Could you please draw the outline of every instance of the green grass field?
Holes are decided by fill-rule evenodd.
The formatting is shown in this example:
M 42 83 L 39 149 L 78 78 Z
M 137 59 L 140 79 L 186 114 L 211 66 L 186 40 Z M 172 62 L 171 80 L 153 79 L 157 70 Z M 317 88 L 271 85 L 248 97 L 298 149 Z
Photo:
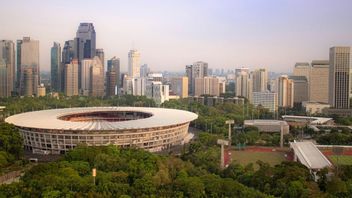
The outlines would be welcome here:
M 352 156 L 342 155 L 343 156 L 331 155 L 333 156 L 329 156 L 329 157 L 332 162 L 332 163 L 336 165 L 338 161 L 339 166 L 340 165 L 352 165 Z
M 276 165 L 281 163 L 281 162 L 286 160 L 283 152 L 263 152 L 243 151 L 232 151 L 232 161 L 235 161 L 240 164 L 244 166 L 245 166 L 250 163 L 253 163 L 254 167 L 256 170 L 259 168 L 257 164 L 255 163 L 259 160 L 260 160 L 269 164 L 272 166 Z

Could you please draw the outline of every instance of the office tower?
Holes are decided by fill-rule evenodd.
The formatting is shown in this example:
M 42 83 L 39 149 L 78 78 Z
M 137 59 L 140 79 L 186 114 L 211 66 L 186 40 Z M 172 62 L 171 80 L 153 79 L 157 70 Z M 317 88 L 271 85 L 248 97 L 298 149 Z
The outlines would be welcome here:
M 17 40 L 17 68 L 18 86 L 20 95 L 24 95 L 28 96 L 35 95 L 37 91 L 37 88 L 40 83 L 40 77 L 39 54 L 39 41 L 35 40 L 31 40 L 30 37 L 24 37 L 23 40 Z M 31 83 L 29 80 L 28 76 L 31 76 Z M 30 88 L 32 90 L 26 90 Z M 25 84 L 29 83 L 32 85 Z
M 260 106 L 261 106 L 267 109 L 271 112 L 275 112 L 277 111 L 278 103 L 277 93 L 273 92 L 266 91 L 262 92 L 253 92 L 252 99 L 252 103 L 255 107 Z
M 107 73 L 112 72 L 114 72 L 116 75 L 115 83 L 108 86 L 112 86 L 116 87 L 116 91 L 117 89 L 118 91 L 121 86 L 120 77 L 121 76 L 120 69 L 120 59 L 115 57 L 114 57 L 107 61 Z M 114 95 L 118 94 L 118 92 L 117 92 L 112 95 Z M 111 75 L 110 73 L 109 75 Z M 111 80 L 110 82 L 112 82 Z
M 263 69 L 258 69 L 252 72 L 253 93 L 254 92 L 263 92 L 267 91 L 268 79 L 268 74 L 266 69 L 262 68 Z
M 77 59 L 73 59 L 70 64 L 65 64 L 64 71 L 64 94 L 67 96 L 74 96 L 78 95 L 78 61 Z
M 132 95 L 133 93 L 133 78 L 128 76 L 128 75 L 125 74 L 122 79 L 123 79 L 123 87 L 122 85 L 123 90 L 123 94 Z
M 150 71 L 147 64 L 143 64 L 140 68 L 140 76 L 143 77 L 147 77 Z
M 186 76 L 188 79 L 188 95 L 192 95 L 192 65 L 186 65 Z
M 107 71 L 106 74 L 106 96 L 108 96 L 108 97 L 116 95 L 115 92 L 116 94 L 116 87 L 117 89 L 116 85 L 117 83 L 116 81 L 117 77 L 115 76 L 117 76 L 115 71 L 113 70 L 111 71 Z
M 104 69 L 101 62 L 99 57 L 96 56 L 92 59 L 83 59 L 81 63 L 81 86 L 80 93 L 83 95 L 88 96 L 95 96 L 100 97 L 104 95 Z
M 309 83 L 310 66 L 310 64 L 306 62 L 299 62 L 295 64 L 293 72 L 293 76 L 305 76 Z
M 278 79 L 277 87 L 278 101 L 278 106 L 283 107 L 293 107 L 294 105 L 294 83 L 292 79 L 289 79 L 287 75 L 281 75 Z
M 296 106 L 301 106 L 302 104 L 302 102 L 308 101 L 308 81 L 306 77 L 304 76 L 289 76 L 289 80 L 290 79 L 293 81 L 294 85 L 294 99 L 293 99 L 295 107 Z
M 130 50 L 128 54 L 128 75 L 133 78 L 140 77 L 140 53 L 136 50 Z
M 146 97 L 154 100 L 157 105 L 159 105 L 163 103 L 164 101 L 168 101 L 169 99 L 169 85 L 164 85 L 159 81 L 149 81 L 148 79 L 146 87 Z
M 79 67 L 78 73 L 79 77 L 79 89 L 81 89 L 81 63 L 83 59 L 92 59 L 96 54 L 96 33 L 94 27 L 92 23 L 80 23 L 80 24 L 76 33 L 76 37 L 74 41 L 74 47 L 75 57 L 78 61 Z
M 0 98 L 3 97 L 7 97 L 11 96 L 11 92 L 13 92 L 15 87 L 15 77 L 16 79 L 15 70 L 15 46 L 13 42 L 14 41 L 6 40 L 1 40 L 0 43 Z
M 99 97 L 103 97 L 104 95 L 104 68 L 101 62 L 99 57 L 95 56 L 93 60 L 93 63 L 90 69 L 90 90 L 89 94 L 90 96 Z
M 70 64 L 72 60 L 73 60 L 75 55 L 74 50 L 74 40 L 68 40 L 67 42 L 66 40 L 62 51 L 62 60 L 59 69 L 59 90 L 62 92 L 64 92 L 65 86 L 65 80 L 64 69 L 66 64 Z
M 202 78 L 195 78 L 195 91 L 194 96 L 209 95 L 214 96 L 218 96 L 220 95 L 219 90 L 219 79 L 215 77 L 204 77 Z
M 59 43 L 55 42 L 54 42 L 53 46 L 51 49 L 51 87 L 53 91 L 59 91 L 60 89 L 60 75 L 61 57 L 61 47 Z
M 96 49 L 96 55 L 95 56 L 99 57 L 100 60 L 104 68 L 105 64 L 105 60 L 104 51 L 103 49 Z
M 309 80 L 310 78 L 309 87 L 310 92 L 309 95 L 309 101 L 320 102 L 325 103 L 329 103 L 329 61 L 327 60 L 315 60 L 317 61 L 312 61 L 311 66 L 311 70 Z
M 244 97 L 248 99 L 250 98 L 251 90 L 249 73 L 249 69 L 247 68 L 242 68 L 240 69 L 236 69 L 236 76 L 235 95 Z
M 349 47 L 331 47 L 330 50 L 330 60 L 329 83 L 329 102 L 331 106 L 337 109 L 346 109 L 350 108 L 351 82 L 352 61 L 351 48 Z
M 177 95 L 181 98 L 187 98 L 188 96 L 188 77 L 184 77 L 186 76 L 182 77 L 175 77 L 171 78 L 171 89 L 173 92 L 173 93 Z

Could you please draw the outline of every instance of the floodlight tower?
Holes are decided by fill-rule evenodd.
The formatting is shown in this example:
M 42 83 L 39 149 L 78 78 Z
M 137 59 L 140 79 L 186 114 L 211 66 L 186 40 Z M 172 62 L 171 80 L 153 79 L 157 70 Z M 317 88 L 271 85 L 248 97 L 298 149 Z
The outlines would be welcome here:
M 228 132 L 228 138 L 230 143 L 229 144 L 230 147 L 231 145 L 232 138 L 231 133 L 231 125 L 234 124 L 234 120 L 228 120 L 224 123 L 229 125 Z
M 228 140 L 218 139 L 217 142 L 217 144 L 221 145 L 221 152 L 220 165 L 220 169 L 224 169 L 225 167 L 225 161 L 224 152 L 224 148 L 225 144 L 227 146 L 229 145 L 229 141 Z

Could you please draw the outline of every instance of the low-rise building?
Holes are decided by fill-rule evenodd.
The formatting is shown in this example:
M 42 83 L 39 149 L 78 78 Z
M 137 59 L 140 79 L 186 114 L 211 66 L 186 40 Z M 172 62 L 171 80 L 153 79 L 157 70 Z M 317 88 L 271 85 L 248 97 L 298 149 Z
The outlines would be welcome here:
M 320 102 L 303 102 L 302 105 L 304 107 L 306 112 L 310 114 L 321 114 L 323 109 L 325 108 L 329 108 L 330 106 L 329 104 Z
M 286 121 L 278 120 L 261 120 L 257 119 L 259 120 L 246 120 L 244 121 L 244 125 L 245 129 L 247 127 L 254 126 L 258 128 L 259 132 L 283 132 L 283 134 L 288 134 L 289 132 L 289 126 L 287 122 Z

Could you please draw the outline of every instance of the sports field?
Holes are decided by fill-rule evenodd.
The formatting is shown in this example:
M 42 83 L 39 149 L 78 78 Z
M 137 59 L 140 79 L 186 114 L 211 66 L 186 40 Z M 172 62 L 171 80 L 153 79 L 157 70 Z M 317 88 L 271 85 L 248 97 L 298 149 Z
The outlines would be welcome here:
M 284 152 L 273 151 L 270 149 L 266 150 L 256 150 L 232 151 L 232 159 L 233 163 L 235 161 L 240 164 L 244 166 L 245 166 L 250 163 L 253 163 L 255 169 L 259 168 L 257 164 L 255 163 L 259 160 L 260 160 L 269 164 L 272 166 L 276 165 L 281 163 L 281 162 L 286 160 Z
M 337 163 L 340 165 L 352 165 L 352 156 L 343 155 L 339 156 L 335 155 L 333 155 L 329 156 L 329 157 L 331 161 L 334 165 L 337 165 Z

